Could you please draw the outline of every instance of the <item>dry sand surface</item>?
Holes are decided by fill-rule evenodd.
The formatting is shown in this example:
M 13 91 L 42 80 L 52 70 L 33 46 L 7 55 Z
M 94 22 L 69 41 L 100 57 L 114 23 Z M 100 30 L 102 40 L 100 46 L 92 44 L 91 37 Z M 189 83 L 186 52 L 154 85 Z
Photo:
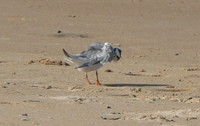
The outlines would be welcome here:
M 0 113 L 0 126 L 103 126 L 199 126 L 200 122 L 200 30 L 200 2 L 197 0 L 0 0 Z M 87 84 L 85 78 L 85 73 L 77 71 L 73 65 L 68 65 L 63 61 L 64 56 L 62 48 L 73 53 L 77 53 L 83 50 L 83 48 L 95 41 L 103 42 L 107 41 L 121 47 L 123 58 L 117 63 L 109 63 L 99 70 L 100 81 L 105 85 L 99 86 L 92 86 Z M 91 80 L 95 81 L 95 72 L 88 73 Z

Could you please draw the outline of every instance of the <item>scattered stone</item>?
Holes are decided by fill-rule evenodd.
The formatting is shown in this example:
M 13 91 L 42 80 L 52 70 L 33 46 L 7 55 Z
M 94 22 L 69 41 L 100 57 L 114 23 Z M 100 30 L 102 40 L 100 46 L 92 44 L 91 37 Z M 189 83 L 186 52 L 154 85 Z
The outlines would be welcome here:
M 28 118 L 21 118 L 21 121 L 30 121 L 30 119 Z
M 27 64 L 39 63 L 47 65 L 57 65 L 62 66 L 60 65 L 69 66 L 69 64 L 63 61 L 59 60 L 48 59 L 42 58 L 43 59 L 35 60 L 30 60 Z
M 32 60 L 31 60 L 26 63 L 28 64 L 32 64 L 36 62 Z
M 170 98 L 170 101 L 177 102 L 182 102 L 182 99 L 181 99 L 177 97 L 174 97 Z
M 134 96 L 134 98 L 138 96 L 134 95 L 132 95 L 133 98 Z
M 57 33 L 61 33 L 62 31 L 59 30 Z
M 111 109 L 111 106 L 107 106 L 107 109 Z
M 140 72 L 146 72 L 143 68 Z
M 73 15 L 69 15 L 68 17 L 76 18 L 75 17 L 77 16 Z
M 130 88 L 130 91 L 135 92 L 137 93 L 142 91 L 142 89 L 140 88 Z
M 40 63 L 47 65 L 62 65 L 62 61 L 58 60 L 54 60 L 46 59 L 43 59 L 39 60 L 39 64 Z
M 46 86 L 45 89 L 52 89 L 54 87 L 50 86 Z
M 12 72 L 12 75 L 15 75 L 16 73 L 17 72 Z
M 152 75 L 152 77 L 161 77 L 161 75 Z
M 56 34 L 53 36 L 58 37 L 65 37 L 67 35 L 60 30 L 58 30 Z
M 11 83 L 9 82 L 5 82 L 3 83 L 9 85 Z
M 99 100 L 95 97 L 87 97 L 73 96 L 59 96 L 55 97 L 49 97 L 52 99 L 61 100 L 65 100 L 69 103 L 77 103 L 81 104 L 91 102 L 96 102 Z
M 71 86 L 73 87 L 68 87 L 68 90 L 73 91 L 78 91 L 76 90 L 84 91 L 86 89 L 80 86 Z
M 107 69 L 103 72 L 114 72 L 112 70 L 108 69 Z
M 111 112 L 111 114 L 122 114 L 119 112 Z
M 88 38 L 88 35 L 80 34 L 79 37 L 82 38 Z
M 185 70 L 190 71 L 200 71 L 200 68 L 196 67 L 194 68 L 188 68 Z
M 123 74 L 133 76 L 136 75 L 131 72 L 129 72 L 127 73 L 125 73 Z
M 6 86 L 2 86 L 2 88 L 8 88 Z
M 185 119 L 188 121 L 198 119 L 197 117 L 189 117 Z
M 120 117 L 105 117 L 101 116 L 102 119 L 105 120 L 118 120 L 122 118 Z
M 112 112 L 108 114 L 106 114 L 100 117 L 104 120 L 117 120 L 121 119 L 121 115 L 120 114 L 122 113 L 118 112 Z
M 200 97 L 191 97 L 187 98 L 184 102 L 189 103 L 200 103 Z
M 26 113 L 22 114 L 22 116 L 29 116 L 27 115 L 29 114 Z

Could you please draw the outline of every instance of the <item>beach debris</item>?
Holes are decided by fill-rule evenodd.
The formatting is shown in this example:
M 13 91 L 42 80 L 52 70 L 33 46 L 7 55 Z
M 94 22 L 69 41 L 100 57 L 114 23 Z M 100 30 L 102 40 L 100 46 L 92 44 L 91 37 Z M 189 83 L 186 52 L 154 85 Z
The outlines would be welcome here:
M 181 55 L 181 52 L 177 53 L 175 53 L 176 56 Z
M 102 116 L 100 117 L 104 120 L 141 120 L 146 121 L 163 122 L 175 122 L 177 118 L 178 119 L 184 119 L 188 121 L 191 120 L 199 119 L 200 115 L 200 110 L 198 109 L 180 109 L 176 110 L 163 111 L 149 112 L 143 112 L 145 113 L 137 112 L 129 112 L 117 113 L 113 112 L 105 114 Z
M 31 60 L 26 63 L 28 64 L 39 63 L 47 65 L 57 65 L 62 66 L 60 65 L 69 66 L 69 64 L 61 60 L 57 60 L 51 59 L 41 58 L 43 59 L 35 60 Z
M 29 114 L 26 113 L 22 114 L 22 116 L 29 116 L 27 115 Z
M 72 38 L 88 38 L 90 37 L 86 34 L 80 34 L 70 33 L 66 33 L 60 30 L 58 30 L 55 34 L 51 35 L 51 36 L 59 38 L 65 37 Z
M 45 86 L 42 88 L 48 89 L 52 89 L 53 87 L 49 85 L 50 86 Z
M 189 71 L 200 71 L 200 68 L 198 67 L 194 67 L 192 68 L 187 68 L 184 70 Z
M 69 15 L 68 17 L 76 18 L 75 17 L 77 16 L 73 15 Z
M 109 109 L 113 108 L 110 106 L 105 107 L 108 109 Z
M 3 83 L 9 85 L 11 83 L 9 82 L 5 82 Z
M 106 114 L 100 117 L 104 120 L 118 120 L 122 119 L 121 114 L 120 112 L 112 112 L 107 114 Z
M 145 72 L 147 71 L 143 69 L 139 72 Z
M 80 86 L 71 86 L 73 87 L 68 87 L 68 90 L 71 91 L 82 91 L 86 90 L 86 89 Z
M 29 117 L 28 119 L 28 114 L 26 113 L 21 114 L 22 118 L 21 117 L 21 121 L 30 121 Z
M 189 117 L 185 119 L 188 121 L 198 119 L 197 117 Z
M 122 118 L 120 117 L 105 117 L 101 116 L 102 119 L 105 120 L 118 120 Z
M 113 72 L 111 69 L 107 69 L 103 72 Z
M 7 86 L 3 85 L 2 88 L 7 88 Z
M 58 30 L 56 34 L 53 36 L 58 37 L 65 37 L 67 35 L 60 30 Z
M 185 100 L 184 101 L 184 102 L 189 103 L 200 103 L 200 96 L 196 96 L 194 97 L 190 97 Z
M 142 89 L 140 88 L 130 88 L 131 93 L 132 92 L 136 92 L 137 93 L 142 91 Z
M 32 64 L 36 62 L 32 60 L 31 60 L 26 63 L 28 64 Z
M 81 104 L 91 102 L 96 102 L 99 100 L 95 97 L 88 97 L 74 96 L 57 96 L 55 97 L 50 97 L 50 99 L 60 100 L 64 100 L 68 102 L 69 103 L 77 103 Z
M 174 122 L 174 120 L 166 117 L 162 115 L 156 115 L 151 114 L 147 115 L 142 115 L 140 118 L 140 120 L 152 120 L 163 121 L 170 122 Z
M 21 121 L 30 121 L 30 119 L 28 118 L 21 118 Z
M 13 72 L 10 74 L 15 75 L 16 75 L 16 72 Z

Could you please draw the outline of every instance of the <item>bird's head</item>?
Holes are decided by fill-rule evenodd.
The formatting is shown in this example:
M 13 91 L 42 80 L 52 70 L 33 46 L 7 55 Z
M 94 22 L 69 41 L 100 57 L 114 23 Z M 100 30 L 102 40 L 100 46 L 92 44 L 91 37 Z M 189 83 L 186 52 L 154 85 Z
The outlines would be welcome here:
M 114 48 L 114 56 L 113 61 L 118 61 L 121 57 L 121 53 L 122 51 L 118 48 Z

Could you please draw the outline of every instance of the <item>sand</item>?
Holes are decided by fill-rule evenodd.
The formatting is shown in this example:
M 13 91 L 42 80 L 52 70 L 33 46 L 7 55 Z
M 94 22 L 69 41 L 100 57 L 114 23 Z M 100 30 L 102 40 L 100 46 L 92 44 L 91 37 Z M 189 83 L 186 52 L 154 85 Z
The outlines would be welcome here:
M 0 5 L 0 97 L 0 126 L 34 126 L 38 125 L 43 126 L 114 126 L 191 126 L 199 126 L 200 120 L 200 63 L 200 7 L 200 3 L 195 0 L 103 0 L 14 0 L 1 0 Z M 109 63 L 99 70 L 99 76 L 103 86 L 88 85 L 85 79 L 85 74 L 76 70 L 74 65 L 65 64 L 62 49 L 63 48 L 70 52 L 75 53 L 81 52 L 87 45 L 96 42 L 110 42 L 122 49 L 122 59 L 116 63 Z M 91 80 L 95 82 L 95 72 L 88 73 Z

